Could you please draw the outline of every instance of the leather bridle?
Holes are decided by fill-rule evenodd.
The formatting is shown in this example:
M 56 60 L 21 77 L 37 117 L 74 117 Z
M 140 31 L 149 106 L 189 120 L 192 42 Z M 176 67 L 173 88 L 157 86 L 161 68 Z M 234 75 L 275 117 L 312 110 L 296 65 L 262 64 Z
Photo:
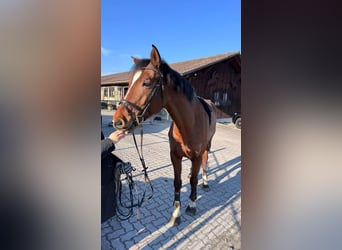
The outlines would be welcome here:
M 153 88 L 149 97 L 146 103 L 143 107 L 139 107 L 139 106 L 125 99 L 121 100 L 118 105 L 122 104 L 124 105 L 129 113 L 134 119 L 133 123 L 131 125 L 127 130 L 131 129 L 133 125 L 138 126 L 144 121 L 144 116 L 152 101 L 152 100 L 157 94 L 160 88 L 161 88 L 161 95 L 162 107 L 164 107 L 164 95 L 163 74 L 158 70 L 154 68 L 144 67 L 141 69 L 146 70 L 151 70 L 159 74 L 161 76 L 160 77 L 157 83 Z M 138 112 L 137 116 L 133 111 L 127 108 L 130 107 L 138 111 Z

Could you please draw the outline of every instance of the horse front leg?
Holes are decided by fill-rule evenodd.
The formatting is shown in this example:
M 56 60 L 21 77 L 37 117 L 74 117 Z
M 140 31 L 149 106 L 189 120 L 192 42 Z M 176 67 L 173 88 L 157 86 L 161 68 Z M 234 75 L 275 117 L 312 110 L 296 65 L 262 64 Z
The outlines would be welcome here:
M 170 153 L 174 171 L 174 203 L 173 201 L 174 210 L 172 214 L 170 220 L 170 224 L 173 226 L 177 225 L 176 226 L 180 224 L 181 220 L 180 216 L 181 214 L 180 208 L 181 208 L 180 196 L 180 192 L 182 184 L 181 177 L 181 163 L 182 157 L 178 157 L 174 152 L 172 152 Z
M 196 215 L 196 205 L 197 193 L 198 175 L 201 164 L 202 158 L 200 157 L 195 158 L 197 159 L 192 160 L 191 175 L 190 179 L 191 191 L 190 197 L 189 204 L 186 209 L 186 213 L 189 215 L 194 216 Z

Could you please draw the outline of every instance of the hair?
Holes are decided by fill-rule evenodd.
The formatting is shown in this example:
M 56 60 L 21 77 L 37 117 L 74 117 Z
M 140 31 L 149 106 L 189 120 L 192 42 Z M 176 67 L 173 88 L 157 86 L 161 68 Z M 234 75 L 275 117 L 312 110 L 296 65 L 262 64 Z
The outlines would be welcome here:
M 174 88 L 175 91 L 183 93 L 191 103 L 192 99 L 193 100 L 196 95 L 195 91 L 191 84 L 189 83 L 187 79 L 181 76 L 178 72 L 174 70 L 163 60 L 161 61 L 160 70 L 162 74 L 163 74 L 166 79 L 166 84 L 171 84 Z M 141 69 L 145 67 L 150 63 L 150 59 L 140 59 L 137 63 L 133 65 L 132 70 L 135 71 Z
M 150 59 L 140 59 L 137 63 L 132 66 L 131 70 L 134 71 L 135 71 L 147 66 L 150 62 Z

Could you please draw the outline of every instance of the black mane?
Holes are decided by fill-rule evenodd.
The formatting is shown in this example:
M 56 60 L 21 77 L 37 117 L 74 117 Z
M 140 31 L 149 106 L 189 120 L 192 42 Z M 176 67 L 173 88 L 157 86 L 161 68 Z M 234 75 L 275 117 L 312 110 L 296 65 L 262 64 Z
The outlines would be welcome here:
M 191 102 L 196 95 L 195 91 L 188 81 L 187 79 L 182 76 L 176 71 L 171 68 L 167 63 L 163 62 L 161 65 L 161 71 L 164 75 L 166 78 L 167 83 L 168 83 L 172 84 L 175 90 L 184 94 L 190 102 Z
M 150 63 L 150 59 L 141 59 L 135 64 L 134 64 L 131 70 L 134 71 L 139 70 L 145 67 Z
M 196 94 L 193 88 L 188 81 L 188 80 L 181 76 L 178 72 L 174 70 L 163 60 L 162 60 L 160 68 L 161 73 L 163 74 L 166 79 L 166 84 L 170 84 L 174 87 L 175 91 L 183 93 L 187 98 L 190 102 L 191 102 L 196 95 Z M 133 65 L 132 70 L 135 71 L 141 69 L 145 67 L 150 63 L 150 59 L 141 59 L 137 64 Z

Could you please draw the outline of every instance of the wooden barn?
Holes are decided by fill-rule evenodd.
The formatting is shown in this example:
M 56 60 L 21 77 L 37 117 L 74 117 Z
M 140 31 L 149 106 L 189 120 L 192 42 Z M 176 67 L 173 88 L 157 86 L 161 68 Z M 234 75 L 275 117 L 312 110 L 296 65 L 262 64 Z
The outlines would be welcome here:
M 217 108 L 221 111 L 218 118 L 225 118 L 232 117 L 236 112 L 241 113 L 241 56 L 239 52 L 231 52 L 208 57 L 170 64 L 170 67 L 179 72 L 182 76 L 186 78 L 194 88 L 198 96 L 210 99 L 214 102 Z M 101 78 L 101 102 L 103 107 L 115 107 L 119 101 L 123 98 L 128 88 L 128 84 L 129 72 L 125 72 L 103 76 Z

